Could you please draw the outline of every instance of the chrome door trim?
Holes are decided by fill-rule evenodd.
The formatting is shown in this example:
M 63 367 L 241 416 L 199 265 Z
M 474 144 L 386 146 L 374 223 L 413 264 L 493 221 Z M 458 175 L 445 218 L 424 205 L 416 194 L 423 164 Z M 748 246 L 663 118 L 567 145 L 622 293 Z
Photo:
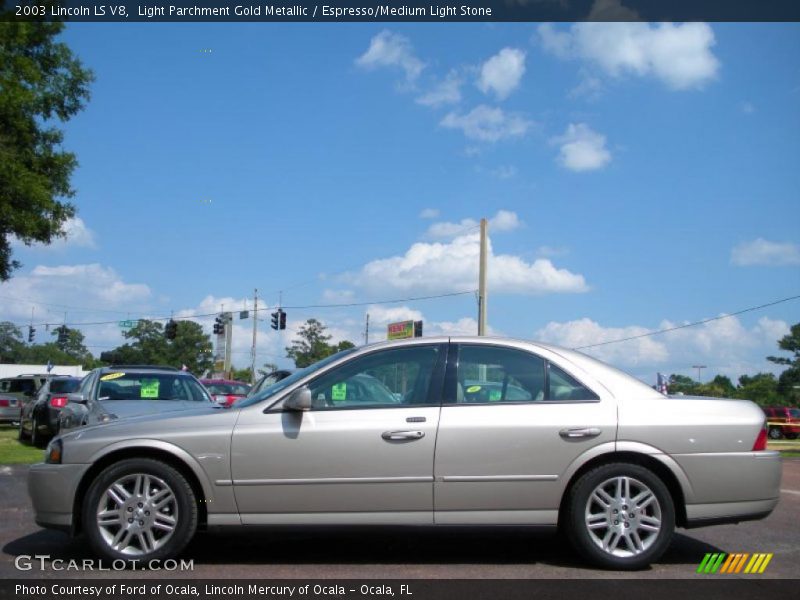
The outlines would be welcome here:
M 372 477 L 350 478 L 321 478 L 275 479 L 259 479 L 233 480 L 233 485 L 238 486 L 283 485 L 352 484 L 400 483 L 428 483 L 433 482 L 433 476 L 406 476 L 404 477 Z
M 489 476 L 443 476 L 435 478 L 437 482 L 508 482 L 531 481 L 556 481 L 560 477 L 557 475 L 511 475 Z

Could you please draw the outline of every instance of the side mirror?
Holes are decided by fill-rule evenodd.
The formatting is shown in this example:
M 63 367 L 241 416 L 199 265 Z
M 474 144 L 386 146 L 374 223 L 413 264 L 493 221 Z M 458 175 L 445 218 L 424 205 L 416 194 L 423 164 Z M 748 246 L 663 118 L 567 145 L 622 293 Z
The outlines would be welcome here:
M 69 403 L 86 404 L 88 399 L 84 394 L 80 393 L 71 393 L 67 395 L 67 399 Z
M 311 390 L 306 386 L 302 387 L 294 390 L 284 402 L 283 407 L 288 410 L 295 411 L 309 411 L 312 407 Z

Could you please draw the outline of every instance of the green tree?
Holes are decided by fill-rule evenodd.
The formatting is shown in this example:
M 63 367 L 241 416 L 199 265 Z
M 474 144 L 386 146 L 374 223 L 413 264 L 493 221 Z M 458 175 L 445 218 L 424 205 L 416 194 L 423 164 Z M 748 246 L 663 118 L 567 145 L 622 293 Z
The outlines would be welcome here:
M 51 335 L 59 336 L 58 329 L 66 330 L 66 335 L 61 338 L 61 342 L 57 337 L 55 344 L 58 349 L 65 354 L 73 358 L 78 362 L 69 364 L 81 364 L 93 362 L 93 357 L 84 344 L 84 335 L 77 329 L 62 326 L 51 331 Z
M 231 372 L 231 376 L 233 380 L 249 383 L 251 380 L 251 376 L 252 372 L 250 366 L 242 369 L 237 369 L 234 367 L 232 367 Z
M 175 339 L 170 341 L 164 336 L 164 327 L 162 322 L 140 319 L 134 327 L 124 332 L 122 336 L 132 341 L 102 354 L 100 359 L 109 364 L 139 364 L 172 366 L 178 368 L 186 366 L 189 371 L 199 375 L 213 366 L 212 347 L 210 338 L 197 323 L 185 320 L 178 320 Z
M 327 328 L 319 321 L 313 318 L 308 320 L 299 330 L 297 334 L 299 338 L 292 341 L 291 346 L 286 347 L 287 357 L 293 360 L 297 368 L 303 368 L 339 351 L 354 347 L 354 343 L 344 340 L 334 346 L 328 343 L 332 336 L 325 333 Z
M 69 181 L 77 163 L 75 155 L 62 149 L 63 133 L 54 123 L 67 121 L 84 107 L 89 98 L 89 85 L 94 77 L 72 53 L 68 46 L 55 40 L 65 25 L 59 22 L 17 21 L 9 20 L 0 21 L 0 281 L 6 281 L 21 263 L 12 259 L 11 241 L 15 237 L 27 245 L 34 242 L 49 243 L 55 238 L 62 236 L 64 222 L 75 214 L 75 207 L 66 200 L 75 194 Z
M 0 363 L 19 363 L 25 348 L 22 337 L 22 333 L 18 327 L 9 321 L 4 321 L 0 323 Z
M 668 389 L 669 394 L 673 394 L 696 395 L 698 392 L 699 384 L 689 377 L 678 374 L 671 374 L 669 378 Z
M 780 349 L 786 352 L 792 353 L 792 357 L 782 357 L 768 356 L 767 359 L 774 363 L 789 366 L 786 370 L 781 373 L 778 379 L 777 392 L 792 405 L 800 404 L 800 323 L 796 323 L 790 329 L 790 333 L 778 340 L 778 345 Z
M 777 391 L 777 380 L 774 374 L 770 373 L 759 373 L 753 376 L 742 375 L 738 381 L 738 386 L 734 393 L 733 397 L 738 398 L 751 400 L 763 406 L 782 404 L 780 397 Z

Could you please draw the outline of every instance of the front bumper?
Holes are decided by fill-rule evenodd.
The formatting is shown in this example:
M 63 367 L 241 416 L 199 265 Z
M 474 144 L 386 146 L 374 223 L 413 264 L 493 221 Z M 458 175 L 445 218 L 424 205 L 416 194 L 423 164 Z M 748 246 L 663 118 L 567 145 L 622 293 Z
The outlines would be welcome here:
M 72 531 L 73 525 L 73 509 L 78 486 L 83 476 L 91 465 L 85 464 L 54 464 L 38 463 L 30 467 L 28 477 L 28 489 L 33 505 L 36 523 L 43 527 Z

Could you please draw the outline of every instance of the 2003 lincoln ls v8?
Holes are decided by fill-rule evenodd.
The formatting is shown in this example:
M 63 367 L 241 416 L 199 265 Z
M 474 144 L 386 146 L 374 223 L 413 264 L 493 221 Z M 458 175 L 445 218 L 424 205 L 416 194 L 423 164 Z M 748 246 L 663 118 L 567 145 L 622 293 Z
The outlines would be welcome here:
M 174 556 L 183 549 L 199 527 L 284 524 L 499 525 L 559 525 L 583 557 L 602 566 L 620 569 L 641 568 L 662 556 L 676 528 L 764 518 L 778 503 L 781 472 L 779 453 L 766 450 L 765 417 L 756 404 L 741 400 L 666 397 L 628 375 L 580 353 L 547 345 L 493 338 L 417 338 L 344 351 L 298 371 L 229 409 L 216 407 L 124 419 L 82 429 L 54 438 L 46 452 L 46 462 L 31 467 L 28 483 L 39 525 L 86 533 L 95 552 L 106 558 L 144 561 Z

